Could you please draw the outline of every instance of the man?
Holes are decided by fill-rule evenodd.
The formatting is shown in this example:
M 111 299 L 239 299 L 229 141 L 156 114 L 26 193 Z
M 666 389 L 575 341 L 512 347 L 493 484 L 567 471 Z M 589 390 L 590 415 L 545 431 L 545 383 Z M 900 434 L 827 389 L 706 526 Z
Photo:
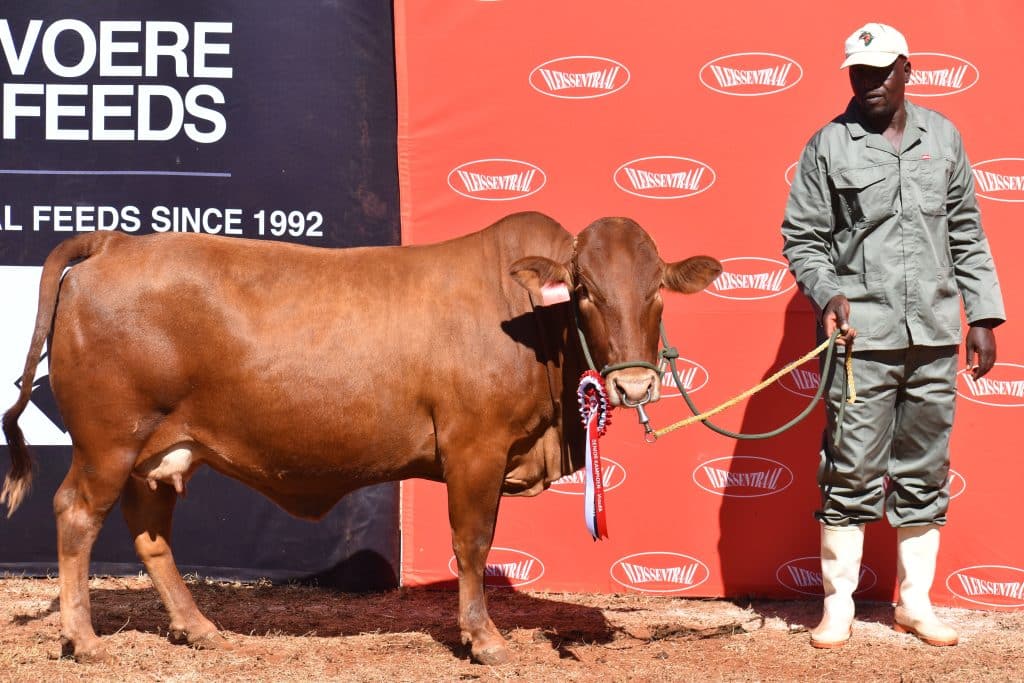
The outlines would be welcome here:
M 842 406 L 845 374 L 841 368 L 823 368 L 822 381 L 828 382 L 827 420 L 818 475 L 823 507 L 815 514 L 821 525 L 821 562 L 825 595 L 823 621 L 811 631 L 811 645 L 821 648 L 839 647 L 850 638 L 866 523 L 885 518 L 897 529 L 899 598 L 894 615 L 896 630 L 912 633 L 931 645 L 956 645 L 958 634 L 935 617 L 929 598 L 939 544 L 939 528 L 945 524 L 948 501 L 949 438 L 953 419 L 958 346 L 962 337 L 959 302 L 962 298 L 969 326 L 965 346 L 968 369 L 976 380 L 991 370 L 997 354 L 993 328 L 1005 320 L 1002 297 L 975 198 L 972 175 L 957 129 L 942 115 L 905 101 L 905 87 L 911 73 L 907 42 L 899 31 L 883 24 L 868 23 L 845 40 L 846 67 L 854 95 L 844 113 L 815 133 L 804 149 L 783 220 L 784 253 L 804 294 L 812 301 L 825 337 L 840 329 L 839 344 L 853 344 L 856 404 Z

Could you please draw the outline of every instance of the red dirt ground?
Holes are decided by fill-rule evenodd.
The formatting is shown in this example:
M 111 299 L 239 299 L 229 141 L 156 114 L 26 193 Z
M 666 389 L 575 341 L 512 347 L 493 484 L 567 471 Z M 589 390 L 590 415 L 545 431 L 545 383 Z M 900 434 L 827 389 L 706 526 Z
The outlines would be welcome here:
M 1024 681 L 1024 612 L 936 610 L 961 633 L 960 646 L 936 649 L 890 629 L 892 607 L 884 604 L 859 605 L 853 641 L 839 650 L 819 651 L 808 646 L 807 628 L 816 624 L 820 607 L 817 602 L 737 602 L 644 596 L 534 593 L 496 589 L 487 593 L 492 617 L 509 641 L 514 661 L 501 667 L 474 665 L 458 641 L 455 593 L 404 589 L 379 594 L 345 594 L 315 587 L 189 580 L 198 604 L 238 648 L 235 652 L 199 651 L 167 641 L 167 616 L 147 577 L 92 579 L 93 621 L 115 661 L 108 665 L 83 665 L 59 657 L 58 585 L 55 579 L 0 578 L 0 681 L 277 681 L 287 683 L 314 681 L 858 681 Z

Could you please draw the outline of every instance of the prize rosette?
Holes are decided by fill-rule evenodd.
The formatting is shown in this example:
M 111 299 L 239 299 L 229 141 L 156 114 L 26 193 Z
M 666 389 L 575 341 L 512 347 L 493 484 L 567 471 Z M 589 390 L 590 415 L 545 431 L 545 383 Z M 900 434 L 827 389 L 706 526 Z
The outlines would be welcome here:
M 608 538 L 604 493 L 603 470 L 599 447 L 600 437 L 604 435 L 610 422 L 611 407 L 608 401 L 606 388 L 600 375 L 592 370 L 584 373 L 581 377 L 577 393 L 581 418 L 586 431 L 586 459 L 585 522 L 594 540 Z

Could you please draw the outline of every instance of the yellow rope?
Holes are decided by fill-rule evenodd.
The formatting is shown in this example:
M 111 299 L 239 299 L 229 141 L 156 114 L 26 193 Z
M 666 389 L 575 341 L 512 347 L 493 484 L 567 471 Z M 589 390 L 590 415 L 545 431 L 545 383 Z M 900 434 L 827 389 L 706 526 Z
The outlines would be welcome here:
M 757 385 L 720 405 L 699 415 L 695 415 L 663 428 L 654 432 L 655 436 L 660 437 L 675 430 L 706 419 L 730 407 L 769 386 L 781 377 L 819 354 L 828 347 L 832 339 L 828 339 L 799 359 L 787 365 Z M 856 399 L 856 394 L 852 369 L 852 345 L 846 345 L 845 368 L 849 394 L 847 400 L 847 404 L 853 404 Z
M 845 367 L 848 391 L 847 404 L 854 404 L 856 400 L 856 389 L 853 376 L 852 359 L 852 344 L 846 344 L 845 363 Z

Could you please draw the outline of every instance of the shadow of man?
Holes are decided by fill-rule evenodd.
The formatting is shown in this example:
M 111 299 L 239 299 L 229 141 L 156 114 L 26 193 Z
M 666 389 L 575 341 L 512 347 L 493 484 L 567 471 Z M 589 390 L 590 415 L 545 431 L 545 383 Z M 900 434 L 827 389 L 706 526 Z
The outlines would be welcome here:
M 718 484 L 721 497 L 718 549 L 725 597 L 742 602 L 754 598 L 820 600 L 823 596 L 819 549 L 820 527 L 813 514 L 821 505 L 821 493 L 816 481 L 825 422 L 823 403 L 818 402 L 807 417 L 778 435 L 763 439 L 731 441 L 731 457 L 718 460 L 719 470 L 699 474 Z M 763 434 L 777 429 L 796 417 L 812 400 L 822 376 L 821 355 L 802 364 L 747 400 L 739 432 L 743 434 Z M 892 601 L 895 579 L 895 532 L 886 524 L 871 524 L 867 529 L 860 583 L 854 597 L 859 601 Z M 760 376 L 763 380 L 804 355 L 824 339 L 816 339 L 815 315 L 805 297 L 795 289 L 785 308 L 781 336 L 773 360 Z M 806 611 L 807 627 L 814 626 L 820 616 L 820 606 Z M 862 610 L 863 614 L 874 615 L 877 610 Z

